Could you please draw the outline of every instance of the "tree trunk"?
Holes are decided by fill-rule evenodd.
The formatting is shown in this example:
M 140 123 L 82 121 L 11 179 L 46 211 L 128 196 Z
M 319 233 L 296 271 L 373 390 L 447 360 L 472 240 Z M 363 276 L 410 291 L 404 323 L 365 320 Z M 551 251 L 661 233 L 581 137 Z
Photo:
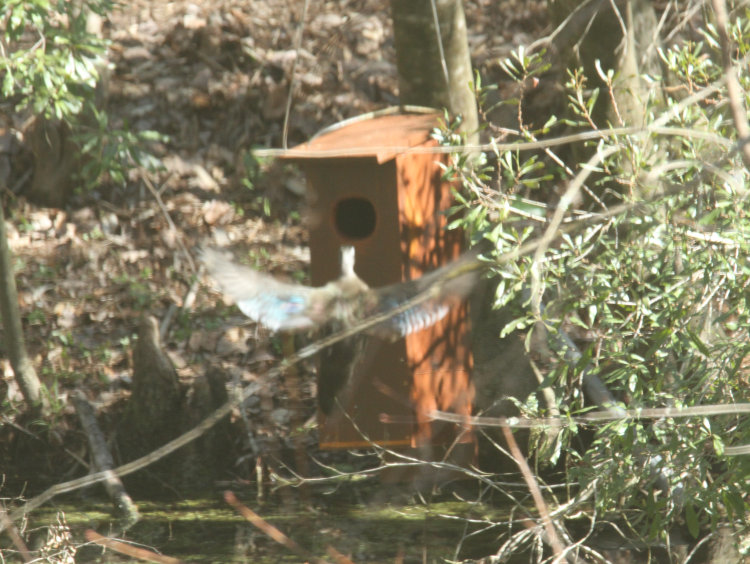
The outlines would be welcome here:
M 103 433 L 97 422 L 94 409 L 81 390 L 75 390 L 71 398 L 79 418 L 83 430 L 88 440 L 91 457 L 93 464 L 92 472 L 96 472 L 106 470 L 112 473 L 102 483 L 114 504 L 122 529 L 127 529 L 139 520 L 138 509 L 126 491 L 119 477 L 110 471 L 116 466 Z
M 180 432 L 181 405 L 183 393 L 180 386 L 177 372 L 166 353 L 162 350 L 157 323 L 153 317 L 147 316 L 141 320 L 138 332 L 138 338 L 133 351 L 133 377 L 132 390 L 123 419 L 123 428 L 127 430 L 124 438 L 127 444 L 121 444 L 121 450 L 133 458 L 140 456 L 164 444 L 177 436 Z
M 647 81 L 643 75 L 658 76 L 662 74 L 658 52 L 658 21 L 652 3 L 648 0 L 590 0 L 584 3 L 577 0 L 548 0 L 553 22 L 558 25 L 565 23 L 554 41 L 553 51 L 567 68 L 582 67 L 589 88 L 600 88 L 600 94 L 590 116 L 599 128 L 627 126 L 645 126 L 648 104 L 662 99 L 662 92 L 652 90 L 659 87 L 659 81 Z M 587 160 L 593 149 L 584 149 L 580 143 L 572 147 L 574 159 L 579 162 Z M 600 77 L 613 69 L 612 96 L 608 94 L 607 82 Z M 624 173 L 633 173 L 626 160 L 622 165 Z M 613 185 L 611 190 L 618 191 L 622 188 Z
M 47 401 L 42 392 L 42 386 L 35 370 L 28 356 L 25 345 L 20 313 L 18 306 L 17 290 L 13 271 L 12 258 L 8 244 L 3 206 L 0 200 L 0 312 L 2 319 L 4 337 L 3 341 L 13 369 L 15 378 L 25 400 L 33 410 L 44 412 L 47 408 Z M 5 187 L 5 179 L 0 177 L 0 187 Z
M 440 40 L 436 31 L 432 0 L 391 0 L 391 10 L 393 22 L 399 80 L 400 100 L 403 105 L 420 105 L 448 109 L 452 115 L 462 117 L 461 131 L 468 134 L 470 143 L 477 140 L 478 118 L 475 96 L 470 86 L 474 79 L 470 59 L 465 18 L 461 0 L 434 0 L 440 31 Z
M 163 350 L 157 321 L 148 315 L 140 324 L 137 342 L 133 351 L 133 379 L 132 392 L 118 425 L 118 444 L 121 455 L 127 460 L 135 459 L 152 451 L 197 425 L 227 400 L 222 372 L 211 369 L 203 376 L 196 377 L 189 385 L 180 381 L 178 374 L 167 353 Z M 231 454 L 231 427 L 228 421 L 215 427 L 199 439 L 149 466 L 150 470 L 125 478 L 136 489 L 160 487 L 167 482 L 174 488 L 185 488 L 193 491 L 207 487 L 231 465 L 228 458 Z
M 615 71 L 614 92 L 617 110 L 605 102 L 610 99 L 605 90 L 601 93 L 594 111 L 594 119 L 600 127 L 604 127 L 607 119 L 615 126 L 640 126 L 645 122 L 645 108 L 651 86 L 641 77 L 645 74 L 659 74 L 657 18 L 650 0 L 590 0 L 584 3 L 577 0 L 550 0 L 549 5 L 553 21 L 556 26 L 566 22 L 554 43 L 554 49 L 564 64 L 571 68 L 582 67 L 591 87 L 606 88 L 606 84 L 600 77 L 597 68 L 597 62 L 604 73 L 611 69 Z
M 51 120 L 41 116 L 37 116 L 25 133 L 26 142 L 35 157 L 34 172 L 26 195 L 29 200 L 39 205 L 59 208 L 64 206 L 72 193 L 72 177 L 76 161 L 77 149 L 72 139 L 70 128 L 67 122 L 60 120 Z

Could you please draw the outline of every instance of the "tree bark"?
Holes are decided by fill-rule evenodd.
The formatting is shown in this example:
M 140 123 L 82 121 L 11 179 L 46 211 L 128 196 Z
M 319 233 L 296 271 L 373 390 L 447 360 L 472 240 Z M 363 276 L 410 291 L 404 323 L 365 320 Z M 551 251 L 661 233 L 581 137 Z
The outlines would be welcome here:
M 107 470 L 111 471 L 115 466 L 113 458 L 109 450 L 104 436 L 97 422 L 93 408 L 86 398 L 82 391 L 78 390 L 73 393 L 72 400 L 84 431 L 88 440 L 95 472 Z M 138 509 L 126 491 L 119 477 L 112 472 L 103 483 L 106 490 L 115 505 L 119 517 L 122 521 L 123 529 L 127 529 L 139 520 Z
M 224 384 L 224 375 L 218 370 L 210 369 L 203 375 L 197 376 L 189 383 L 181 382 L 177 372 L 168 355 L 162 348 L 157 320 L 147 315 L 140 323 L 137 342 L 133 351 L 133 379 L 132 392 L 118 425 L 118 449 L 124 459 L 135 459 L 152 451 L 199 424 L 228 400 Z M 165 482 L 176 488 L 185 488 L 193 491 L 207 487 L 232 464 L 228 459 L 232 453 L 231 424 L 226 420 L 194 442 L 151 465 L 148 472 L 129 477 L 129 487 L 144 488 L 161 487 Z
M 461 131 L 467 134 L 471 143 L 478 138 L 478 116 L 475 97 L 470 85 L 473 81 L 465 18 L 461 0 L 434 0 L 435 14 L 432 0 L 391 0 L 391 10 L 393 22 L 399 80 L 400 102 L 405 105 L 420 105 L 448 109 L 452 115 L 462 117 Z M 435 25 L 435 15 L 439 24 L 439 39 Z
M 0 314 L 2 318 L 4 337 L 4 344 L 14 372 L 15 379 L 25 400 L 34 411 L 46 412 L 49 403 L 42 392 L 42 386 L 33 365 L 30 360 L 26 348 L 18 303 L 17 290 L 13 270 L 11 253 L 8 245 L 3 206 L 0 200 Z M 0 167 L 0 190 L 4 190 L 6 181 L 6 175 L 2 174 L 8 157 L 3 156 Z
M 72 177 L 76 162 L 77 148 L 72 139 L 70 127 L 66 121 L 48 119 L 42 116 L 37 116 L 25 133 L 26 142 L 35 157 L 34 172 L 26 196 L 33 202 L 39 205 L 59 208 L 64 206 L 72 193 Z
M 576 0 L 549 0 L 549 6 L 554 24 L 563 25 L 553 44 L 553 50 L 568 69 L 582 67 L 589 88 L 600 88 L 600 94 L 590 116 L 598 127 L 644 126 L 648 118 L 647 111 L 650 103 L 661 100 L 663 96 L 659 81 L 647 81 L 644 75 L 659 76 L 663 74 L 658 53 L 658 21 L 652 3 L 648 0 L 590 0 L 583 2 Z M 587 160 L 593 149 L 584 149 L 580 143 L 572 147 L 574 159 L 579 162 Z M 612 96 L 608 95 L 608 85 L 601 75 L 613 69 Z M 626 159 L 622 164 L 624 173 L 634 173 Z M 618 191 L 622 188 L 612 185 L 611 190 Z M 643 148 L 643 154 L 649 153 Z
M 124 415 L 125 426 L 128 439 L 136 449 L 133 453 L 127 452 L 134 457 L 139 456 L 162 445 L 180 434 L 180 423 L 182 396 L 177 372 L 167 354 L 162 350 L 157 321 L 151 316 L 146 316 L 140 322 L 137 341 L 133 353 L 133 378 L 132 391 Z
M 603 128 L 607 119 L 615 126 L 638 126 L 644 124 L 646 104 L 651 86 L 643 78 L 644 74 L 659 74 L 661 70 L 658 57 L 658 20 L 650 0 L 590 0 L 583 2 L 576 0 L 549 0 L 549 6 L 553 22 L 557 25 L 564 24 L 554 43 L 554 49 L 563 62 L 570 68 L 582 67 L 591 87 L 607 88 L 599 75 L 597 62 L 604 73 L 611 69 L 615 71 L 614 92 L 617 110 L 605 102 L 609 99 L 605 91 L 601 93 L 594 111 L 594 120 Z

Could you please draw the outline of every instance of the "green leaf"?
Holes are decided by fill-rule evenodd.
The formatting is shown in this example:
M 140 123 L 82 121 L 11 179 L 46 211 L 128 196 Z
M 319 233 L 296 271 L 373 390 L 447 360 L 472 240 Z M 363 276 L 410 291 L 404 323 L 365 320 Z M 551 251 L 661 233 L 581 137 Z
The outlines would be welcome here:
M 529 324 L 529 319 L 525 317 L 521 317 L 511 321 L 503 327 L 500 334 L 500 338 L 503 338 L 509 334 L 517 330 L 521 330 L 526 328 Z
M 713 442 L 713 446 L 715 451 L 718 456 L 722 456 L 724 453 L 724 443 L 720 436 L 714 434 L 712 436 Z
M 698 538 L 700 531 L 700 527 L 699 520 L 694 507 L 692 503 L 687 503 L 685 507 L 685 516 L 687 527 L 689 532 L 694 538 Z
M 734 491 L 723 493 L 723 502 L 727 510 L 733 512 L 737 518 L 745 519 L 746 504 L 744 500 L 744 496 Z
M 648 351 L 646 352 L 645 357 L 647 359 L 651 358 L 661 347 L 667 339 L 669 339 L 672 334 L 672 330 L 669 326 L 656 332 L 651 345 Z
M 685 329 L 690 339 L 696 346 L 703 356 L 707 357 L 711 356 L 708 348 L 699 336 L 695 332 L 690 329 Z

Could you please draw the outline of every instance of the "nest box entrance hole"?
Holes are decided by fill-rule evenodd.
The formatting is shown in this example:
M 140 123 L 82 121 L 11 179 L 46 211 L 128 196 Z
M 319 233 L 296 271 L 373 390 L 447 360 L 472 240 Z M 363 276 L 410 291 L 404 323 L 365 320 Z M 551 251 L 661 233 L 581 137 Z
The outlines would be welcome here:
M 374 205 L 368 199 L 361 197 L 347 197 L 337 202 L 334 208 L 334 224 L 337 231 L 343 238 L 350 240 L 362 240 L 367 238 L 373 234 L 375 230 L 377 221 L 377 215 Z

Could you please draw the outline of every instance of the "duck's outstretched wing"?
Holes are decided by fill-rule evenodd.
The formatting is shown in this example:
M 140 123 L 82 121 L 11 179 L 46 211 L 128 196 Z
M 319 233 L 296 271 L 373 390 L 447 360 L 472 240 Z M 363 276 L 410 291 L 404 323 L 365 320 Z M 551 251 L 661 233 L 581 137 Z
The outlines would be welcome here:
M 349 396 L 362 382 L 357 380 L 364 374 L 371 374 L 366 369 L 367 363 L 373 362 L 381 344 L 380 339 L 373 339 L 370 335 L 387 339 L 396 339 L 429 327 L 444 317 L 452 307 L 468 296 L 478 281 L 485 266 L 476 250 L 468 252 L 454 262 L 412 281 L 397 283 L 359 295 L 362 299 L 361 308 L 355 308 L 360 314 L 353 322 L 362 321 L 370 317 L 391 312 L 415 299 L 414 305 L 362 333 L 356 334 L 322 351 L 318 382 L 318 398 L 321 411 L 330 417 L 335 413 L 336 399 L 340 399 L 343 406 L 347 405 Z M 334 322 L 328 329 L 332 331 L 342 327 Z
M 314 300 L 315 289 L 301 285 L 282 282 L 268 275 L 260 273 L 248 267 L 235 263 L 221 252 L 207 247 L 200 250 L 200 256 L 210 275 L 220 286 L 222 291 L 236 302 L 240 310 L 251 319 L 264 325 L 273 331 L 309 329 L 318 326 L 321 322 L 319 308 L 311 308 L 310 305 Z
M 373 302 L 377 305 L 368 315 L 373 315 L 394 310 L 414 299 L 415 304 L 373 328 L 371 332 L 377 335 L 393 338 L 402 337 L 431 326 L 444 317 L 452 307 L 468 296 L 478 281 L 485 266 L 477 250 L 467 252 L 452 263 L 426 274 L 415 280 L 390 285 L 374 290 L 378 299 Z
M 352 272 L 345 271 L 341 278 L 322 287 L 316 288 L 282 282 L 252 269 L 235 263 L 221 252 L 206 248 L 201 251 L 201 257 L 210 274 L 219 284 L 223 292 L 234 299 L 244 314 L 274 331 L 310 329 L 333 321 L 342 322 L 347 326 L 369 317 L 389 312 L 415 299 L 413 305 L 367 331 L 372 334 L 389 338 L 402 337 L 430 326 L 444 317 L 451 308 L 467 296 L 476 284 L 484 267 L 477 250 L 467 252 L 454 262 L 414 280 L 390 285 L 372 291 Z

